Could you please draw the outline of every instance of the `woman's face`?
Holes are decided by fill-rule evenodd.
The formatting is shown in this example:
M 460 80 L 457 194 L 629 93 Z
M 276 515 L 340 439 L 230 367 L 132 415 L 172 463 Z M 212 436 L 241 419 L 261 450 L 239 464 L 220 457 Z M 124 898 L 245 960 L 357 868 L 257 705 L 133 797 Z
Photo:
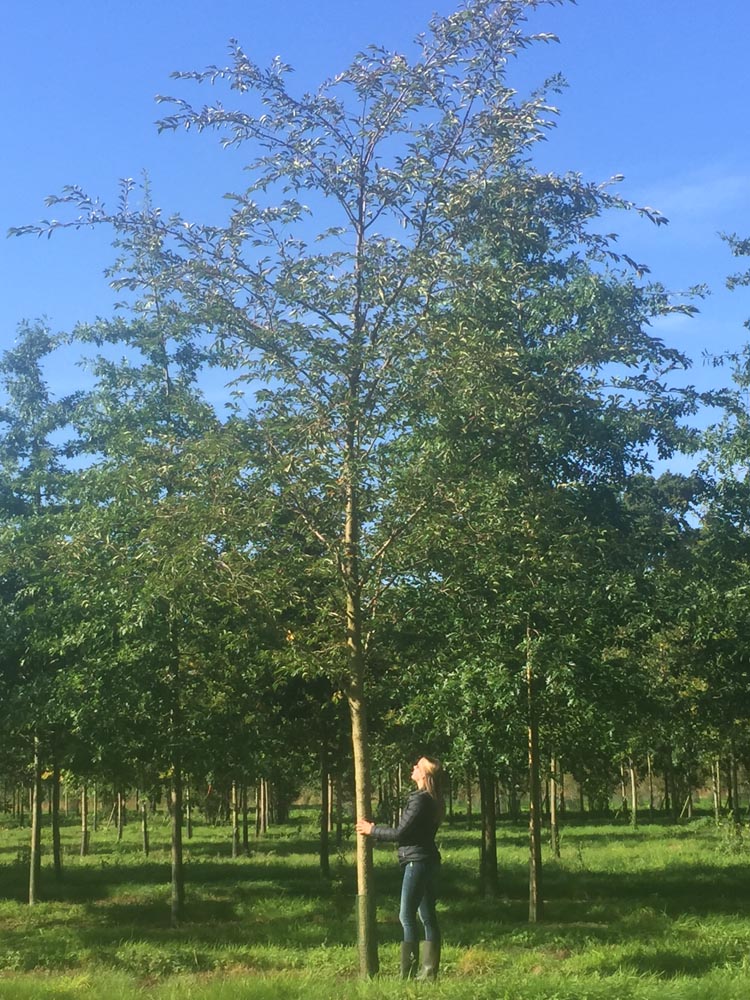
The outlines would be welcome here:
M 420 758 L 414 765 L 411 774 L 411 780 L 418 784 L 423 780 L 424 776 L 423 764 L 424 758 Z

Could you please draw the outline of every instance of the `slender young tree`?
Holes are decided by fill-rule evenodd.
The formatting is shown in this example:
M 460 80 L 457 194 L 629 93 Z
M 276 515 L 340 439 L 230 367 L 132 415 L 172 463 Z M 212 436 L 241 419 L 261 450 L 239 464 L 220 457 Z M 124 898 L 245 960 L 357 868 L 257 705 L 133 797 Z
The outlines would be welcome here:
M 237 42 L 232 44 L 230 66 L 176 75 L 181 79 L 229 86 L 238 98 L 238 108 L 194 107 L 180 98 L 170 98 L 174 111 L 160 123 L 163 129 L 217 130 L 224 145 L 249 147 L 251 187 L 233 196 L 234 209 L 226 226 L 204 226 L 154 213 L 133 213 L 125 203 L 115 215 L 77 189 L 69 189 L 61 200 L 78 204 L 84 214 L 70 224 L 109 222 L 119 231 L 138 232 L 142 245 L 161 240 L 173 284 L 185 307 L 231 350 L 250 387 L 264 386 L 255 398 L 266 437 L 266 486 L 324 548 L 339 574 L 340 656 L 334 669 L 349 702 L 358 817 L 371 814 L 367 703 L 368 661 L 374 634 L 372 617 L 383 587 L 382 561 L 388 550 L 416 527 L 427 501 L 407 511 L 388 503 L 394 488 L 394 443 L 414 420 L 415 386 L 421 378 L 426 338 L 447 335 L 442 317 L 457 282 L 466 278 L 466 260 L 455 222 L 487 184 L 544 136 L 553 112 L 543 91 L 520 99 L 507 78 L 508 62 L 534 39 L 525 27 L 528 13 L 563 0 L 470 0 L 457 13 L 433 19 L 411 55 L 370 48 L 312 94 L 294 95 L 288 84 L 288 67 L 277 59 L 267 71 L 254 64 Z M 371 846 L 364 837 L 357 844 L 360 970 L 366 976 L 378 969 Z M 144 276 L 130 273 L 122 280 L 144 287 Z

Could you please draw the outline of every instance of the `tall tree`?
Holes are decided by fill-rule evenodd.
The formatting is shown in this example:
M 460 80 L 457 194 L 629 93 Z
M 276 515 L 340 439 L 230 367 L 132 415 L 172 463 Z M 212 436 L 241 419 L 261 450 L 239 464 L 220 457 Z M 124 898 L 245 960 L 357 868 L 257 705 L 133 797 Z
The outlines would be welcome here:
M 250 147 L 261 154 L 250 163 L 252 182 L 247 191 L 233 196 L 234 208 L 226 226 L 202 226 L 152 213 L 133 213 L 126 204 L 114 216 L 75 188 L 61 199 L 80 205 L 83 222 L 111 222 L 119 232 L 139 229 L 144 245 L 162 233 L 174 284 L 186 307 L 231 348 L 251 387 L 265 386 L 255 397 L 267 437 L 267 486 L 323 546 L 337 570 L 340 588 L 341 675 L 350 710 L 358 816 L 367 816 L 371 809 L 367 708 L 367 664 L 374 609 L 383 586 L 381 567 L 383 554 L 415 527 L 424 504 L 406 512 L 388 504 L 393 490 L 393 443 L 414 419 L 414 382 L 427 338 L 447 335 L 440 317 L 467 262 L 454 220 L 487 183 L 544 136 L 552 111 L 543 92 L 521 100 L 507 80 L 507 63 L 535 38 L 524 28 L 528 12 L 563 0 L 470 0 L 458 13 L 433 19 L 428 32 L 417 40 L 415 57 L 372 47 L 314 93 L 295 96 L 287 86 L 288 68 L 278 59 L 267 71 L 255 65 L 237 43 L 231 45 L 231 66 L 177 75 L 184 80 L 228 85 L 242 100 L 240 109 L 196 108 L 176 97 L 162 129 L 218 130 L 225 145 Z M 358 843 L 359 952 L 362 974 L 371 975 L 378 969 L 371 848 L 364 837 Z

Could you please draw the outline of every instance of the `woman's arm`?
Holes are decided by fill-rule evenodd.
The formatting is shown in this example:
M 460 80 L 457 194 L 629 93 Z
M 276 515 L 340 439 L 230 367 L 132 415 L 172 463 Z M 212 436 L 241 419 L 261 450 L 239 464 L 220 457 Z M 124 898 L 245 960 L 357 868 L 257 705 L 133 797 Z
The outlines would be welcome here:
M 367 820 L 359 820 L 356 825 L 357 832 L 363 835 L 371 836 L 380 841 L 397 841 L 405 833 L 423 809 L 422 795 L 412 794 L 408 800 L 397 827 L 378 825 Z

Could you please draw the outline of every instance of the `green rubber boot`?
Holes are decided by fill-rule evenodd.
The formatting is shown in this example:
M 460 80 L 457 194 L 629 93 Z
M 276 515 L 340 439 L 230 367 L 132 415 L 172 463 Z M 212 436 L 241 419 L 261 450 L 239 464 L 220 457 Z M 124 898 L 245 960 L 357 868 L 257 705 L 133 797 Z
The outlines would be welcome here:
M 401 943 L 400 974 L 402 979 L 411 979 L 416 976 L 419 962 L 419 946 L 418 942 L 410 942 L 404 941 Z
M 422 960 L 422 967 L 416 977 L 416 980 L 432 982 L 436 980 L 439 968 L 441 947 L 441 943 L 438 939 L 437 941 L 425 941 L 423 945 Z

